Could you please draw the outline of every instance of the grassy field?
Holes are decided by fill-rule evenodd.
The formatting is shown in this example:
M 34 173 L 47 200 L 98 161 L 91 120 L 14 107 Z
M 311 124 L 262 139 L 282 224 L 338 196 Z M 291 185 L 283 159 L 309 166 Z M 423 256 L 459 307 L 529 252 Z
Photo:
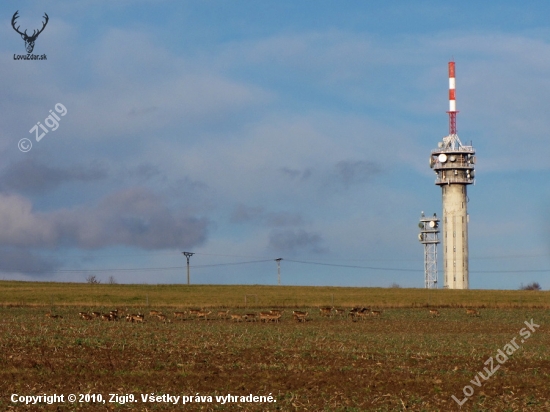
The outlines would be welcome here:
M 546 411 L 550 409 L 550 353 L 549 313 L 545 292 L 487 291 L 431 291 L 430 306 L 441 306 L 439 317 L 431 317 L 425 307 L 428 303 L 427 291 L 407 289 L 319 288 L 243 286 L 146 286 L 0 282 L 0 410 L 165 411 L 454 411 Z M 274 307 L 286 307 L 280 323 L 240 322 L 218 319 L 213 312 L 208 321 L 192 319 L 175 320 L 170 312 L 191 307 L 227 307 L 234 313 L 256 312 Z M 382 309 L 382 316 L 354 322 L 347 317 L 321 317 L 317 305 L 332 304 L 337 306 L 367 305 Z M 116 308 L 146 312 L 145 323 L 86 321 L 77 316 L 79 311 L 107 310 Z M 65 394 L 64 403 L 25 405 L 9 401 L 13 393 L 19 396 Z M 142 395 L 192 397 L 192 403 L 143 402 Z M 245 398 L 223 404 L 216 396 L 272 396 L 275 402 L 250 402 Z M 514 338 L 518 346 L 501 365 L 497 356 Z M 293 308 L 309 311 L 308 322 L 294 322 L 291 315 Z M 170 322 L 165 323 L 147 315 L 152 308 L 168 314 Z M 467 317 L 464 307 L 479 307 L 481 317 Z M 532 319 L 534 324 L 529 338 L 525 338 L 526 323 Z M 90 396 L 100 394 L 105 402 L 92 402 Z M 67 401 L 68 394 L 77 394 L 77 403 Z M 44 315 L 51 312 L 63 318 L 51 319 Z M 244 309 L 244 295 L 258 295 L 246 297 L 250 307 Z M 452 396 L 463 403 L 461 409 Z M 487 362 L 492 356 L 494 365 Z
M 0 305 L 51 306 L 75 305 L 91 307 L 110 306 L 145 307 L 159 305 L 178 307 L 198 306 L 203 307 L 257 307 L 275 306 L 280 307 L 306 307 L 327 305 L 344 306 L 366 305 L 382 308 L 409 308 L 431 306 L 452 308 L 467 307 L 490 308 L 550 308 L 550 291 L 441 290 L 390 288 L 314 287 L 239 285 L 123 285 L 69 283 L 0 281 Z

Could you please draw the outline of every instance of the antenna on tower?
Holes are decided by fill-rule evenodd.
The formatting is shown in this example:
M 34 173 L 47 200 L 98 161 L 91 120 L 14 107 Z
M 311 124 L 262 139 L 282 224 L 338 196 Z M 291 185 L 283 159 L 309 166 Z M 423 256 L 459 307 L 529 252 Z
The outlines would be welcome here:
M 448 62 L 449 84 L 449 111 L 447 112 L 449 115 L 449 136 L 457 135 L 456 119 L 456 115 L 458 112 L 456 109 L 456 90 L 455 67 L 455 61 Z
M 455 61 L 448 62 L 449 91 L 449 111 L 447 111 L 449 118 L 449 135 L 443 139 L 441 148 L 457 149 L 461 148 L 462 144 L 458 136 L 457 131 L 457 126 L 456 115 L 460 112 L 456 110 L 456 89 L 455 66 Z
M 425 288 L 431 289 L 433 288 L 437 288 L 438 277 L 437 260 L 437 246 L 439 242 L 438 234 L 440 233 L 439 224 L 440 219 L 435 214 L 431 217 L 424 216 L 424 212 L 422 212 L 419 224 L 420 232 L 418 236 L 420 243 L 424 244 L 424 261 L 425 283 Z

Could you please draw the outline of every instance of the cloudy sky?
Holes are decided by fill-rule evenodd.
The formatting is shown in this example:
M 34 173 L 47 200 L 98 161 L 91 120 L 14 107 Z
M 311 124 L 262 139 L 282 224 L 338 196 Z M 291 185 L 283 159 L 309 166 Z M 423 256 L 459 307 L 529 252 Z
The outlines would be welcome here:
M 471 288 L 510 289 L 535 281 L 550 289 L 550 23 L 550 4 L 531 1 L 500 1 L 497 7 L 484 2 L 396 1 L 157 1 L 10 1 L 1 2 L 0 47 L 0 279 L 78 281 L 94 275 L 104 282 L 112 275 L 120 283 L 178 283 L 186 281 L 184 251 L 190 251 L 192 283 L 277 284 L 277 266 L 273 259 L 280 258 L 283 285 L 389 286 L 393 282 L 409 287 L 423 287 L 423 249 L 417 239 L 420 212 L 441 214 L 441 191 L 428 164 L 429 153 L 448 132 L 448 60 L 456 60 L 458 132 L 462 142 L 472 142 L 477 154 L 476 184 L 469 187 Z M 26 54 L 24 42 L 11 26 L 12 15 L 18 10 L 17 26 L 31 34 L 49 16 L 48 24 L 36 41 L 33 54 L 48 56 L 42 61 L 15 60 L 13 55 Z M 33 147 L 22 153 L 17 144 L 26 137 Z M 36 141 L 37 122 L 49 131 Z

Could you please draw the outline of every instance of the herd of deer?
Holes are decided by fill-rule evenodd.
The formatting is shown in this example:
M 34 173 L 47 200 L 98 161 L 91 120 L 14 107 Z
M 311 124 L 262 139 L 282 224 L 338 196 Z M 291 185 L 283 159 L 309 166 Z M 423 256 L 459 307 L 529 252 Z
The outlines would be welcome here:
M 116 308 L 108 313 L 92 312 L 89 313 L 85 312 L 79 312 L 80 317 L 85 320 L 92 320 L 98 318 L 105 321 L 119 321 L 119 315 L 121 316 L 124 314 Z M 129 314 L 125 316 L 127 321 L 133 321 L 142 322 L 145 316 L 141 314 Z
M 254 312 L 242 314 L 230 314 L 230 309 L 225 310 L 218 310 L 217 315 L 218 319 L 226 320 L 230 320 L 234 322 L 270 322 L 279 323 L 279 322 L 285 310 L 274 309 L 257 313 Z M 127 314 L 123 316 L 123 310 L 114 309 L 108 313 L 92 312 L 79 312 L 79 316 L 85 320 L 92 320 L 98 318 L 105 321 L 118 321 L 122 317 L 128 322 L 135 322 L 142 323 L 145 319 L 145 315 L 140 313 L 136 314 Z M 366 307 L 354 307 L 347 312 L 347 316 L 353 321 L 365 320 L 369 317 L 381 317 L 383 311 L 377 310 L 372 310 Z M 185 320 L 191 318 L 209 320 L 208 316 L 213 312 L 200 309 L 190 309 L 187 311 L 177 311 L 173 312 L 174 320 Z M 330 307 L 319 307 L 320 317 L 329 317 L 336 316 L 345 317 L 346 309 Z M 293 321 L 304 322 L 308 320 L 309 312 L 294 310 L 292 314 Z M 171 321 L 167 316 L 160 311 L 154 310 L 150 310 L 149 316 L 165 323 Z M 475 309 L 466 309 L 466 315 L 480 317 L 479 311 Z M 438 309 L 429 309 L 429 315 L 432 317 L 437 317 L 441 314 Z M 52 319 L 62 318 L 62 316 L 48 313 L 45 316 Z
M 354 307 L 348 312 L 348 316 L 354 321 L 363 320 L 370 316 L 375 317 L 380 317 L 382 314 L 382 312 L 378 310 L 371 310 L 370 308 L 362 307 Z M 322 311 L 328 312 L 328 316 L 330 316 L 330 308 L 321 308 Z M 326 314 L 323 316 L 327 316 Z

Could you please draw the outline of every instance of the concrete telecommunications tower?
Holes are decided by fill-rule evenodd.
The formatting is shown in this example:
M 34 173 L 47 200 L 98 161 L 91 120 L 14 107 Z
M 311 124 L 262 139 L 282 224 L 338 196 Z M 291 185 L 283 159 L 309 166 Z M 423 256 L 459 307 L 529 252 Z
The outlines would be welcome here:
M 443 211 L 443 251 L 444 287 L 451 289 L 469 289 L 468 238 L 468 228 L 469 216 L 467 212 L 467 186 L 473 183 L 475 174 L 474 167 L 476 161 L 474 147 L 462 144 L 457 134 L 456 119 L 457 114 L 455 92 L 455 62 L 449 62 L 449 112 L 449 135 L 445 137 L 438 144 L 438 149 L 432 150 L 430 158 L 430 166 L 435 172 L 437 176 L 435 184 L 442 188 Z

